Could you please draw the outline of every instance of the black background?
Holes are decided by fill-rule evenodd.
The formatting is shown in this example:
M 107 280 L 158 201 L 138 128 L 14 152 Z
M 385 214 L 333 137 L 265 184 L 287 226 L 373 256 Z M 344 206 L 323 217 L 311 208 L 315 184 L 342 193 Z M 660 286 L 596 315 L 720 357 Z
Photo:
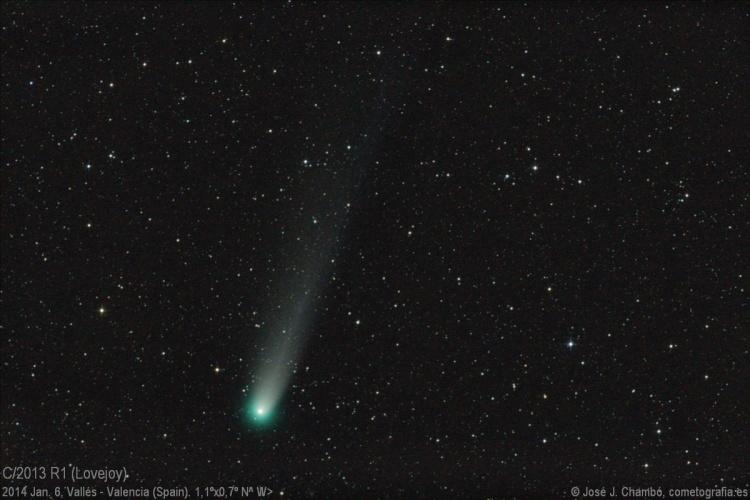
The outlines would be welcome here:
M 747 4 L 571 3 L 33 3 L 2 3 L 2 465 L 127 466 L 130 486 L 264 484 L 290 498 L 565 496 L 571 486 L 748 486 L 748 253 L 746 248 L 748 207 Z M 253 430 L 240 415 L 260 333 L 292 254 L 304 256 L 309 247 L 293 245 L 306 222 L 350 202 L 347 218 L 322 234 L 335 240 L 336 259 L 315 304 L 306 345 L 273 427 Z M 363 181 L 344 199 L 324 197 L 321 177 L 360 171 Z

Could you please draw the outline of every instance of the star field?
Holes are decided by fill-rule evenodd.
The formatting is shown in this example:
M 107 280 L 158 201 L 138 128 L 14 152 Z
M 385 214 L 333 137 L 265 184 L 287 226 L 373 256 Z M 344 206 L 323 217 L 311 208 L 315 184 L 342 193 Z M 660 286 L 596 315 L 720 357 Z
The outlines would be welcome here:
M 2 340 L 0 386 L 2 466 L 71 464 L 128 468 L 128 487 L 262 484 L 286 498 L 571 498 L 571 487 L 748 487 L 750 319 L 748 297 L 750 172 L 748 148 L 748 6 L 741 3 L 246 3 L 240 2 L 126 3 L 4 2 L 2 8 Z M 265 371 L 283 381 L 268 401 L 252 399 Z

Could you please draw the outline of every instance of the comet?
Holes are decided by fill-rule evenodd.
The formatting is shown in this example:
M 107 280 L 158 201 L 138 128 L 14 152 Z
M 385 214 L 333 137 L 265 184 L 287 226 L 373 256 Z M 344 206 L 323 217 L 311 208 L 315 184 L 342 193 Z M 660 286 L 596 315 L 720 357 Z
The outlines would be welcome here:
M 351 115 L 353 108 L 358 113 L 349 120 L 341 120 L 333 134 L 339 145 L 334 152 L 325 151 L 322 159 L 311 153 L 302 156 L 296 169 L 290 167 L 290 178 L 296 183 L 287 190 L 293 205 L 284 222 L 282 234 L 286 236 L 280 247 L 273 292 L 269 295 L 262 317 L 261 335 L 256 344 L 249 385 L 245 387 L 244 418 L 247 423 L 256 427 L 267 427 L 277 421 L 279 407 L 288 389 L 317 315 L 316 307 L 322 300 L 346 235 L 346 229 L 366 171 L 373 160 L 392 104 L 387 97 L 396 79 L 388 78 L 381 69 L 380 87 L 372 105 L 366 109 L 356 105 L 343 105 L 339 110 L 341 116 Z M 351 138 L 352 123 L 366 123 L 358 137 Z

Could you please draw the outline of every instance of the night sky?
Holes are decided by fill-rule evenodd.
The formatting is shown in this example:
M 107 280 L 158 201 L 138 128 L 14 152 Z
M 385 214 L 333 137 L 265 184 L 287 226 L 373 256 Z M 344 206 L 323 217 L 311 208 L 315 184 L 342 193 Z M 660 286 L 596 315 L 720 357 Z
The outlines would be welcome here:
M 127 467 L 126 487 L 263 485 L 286 498 L 569 498 L 574 487 L 681 487 L 749 487 L 750 235 L 748 4 L 570 3 L 2 3 L 2 365 L 0 375 L 2 465 Z

